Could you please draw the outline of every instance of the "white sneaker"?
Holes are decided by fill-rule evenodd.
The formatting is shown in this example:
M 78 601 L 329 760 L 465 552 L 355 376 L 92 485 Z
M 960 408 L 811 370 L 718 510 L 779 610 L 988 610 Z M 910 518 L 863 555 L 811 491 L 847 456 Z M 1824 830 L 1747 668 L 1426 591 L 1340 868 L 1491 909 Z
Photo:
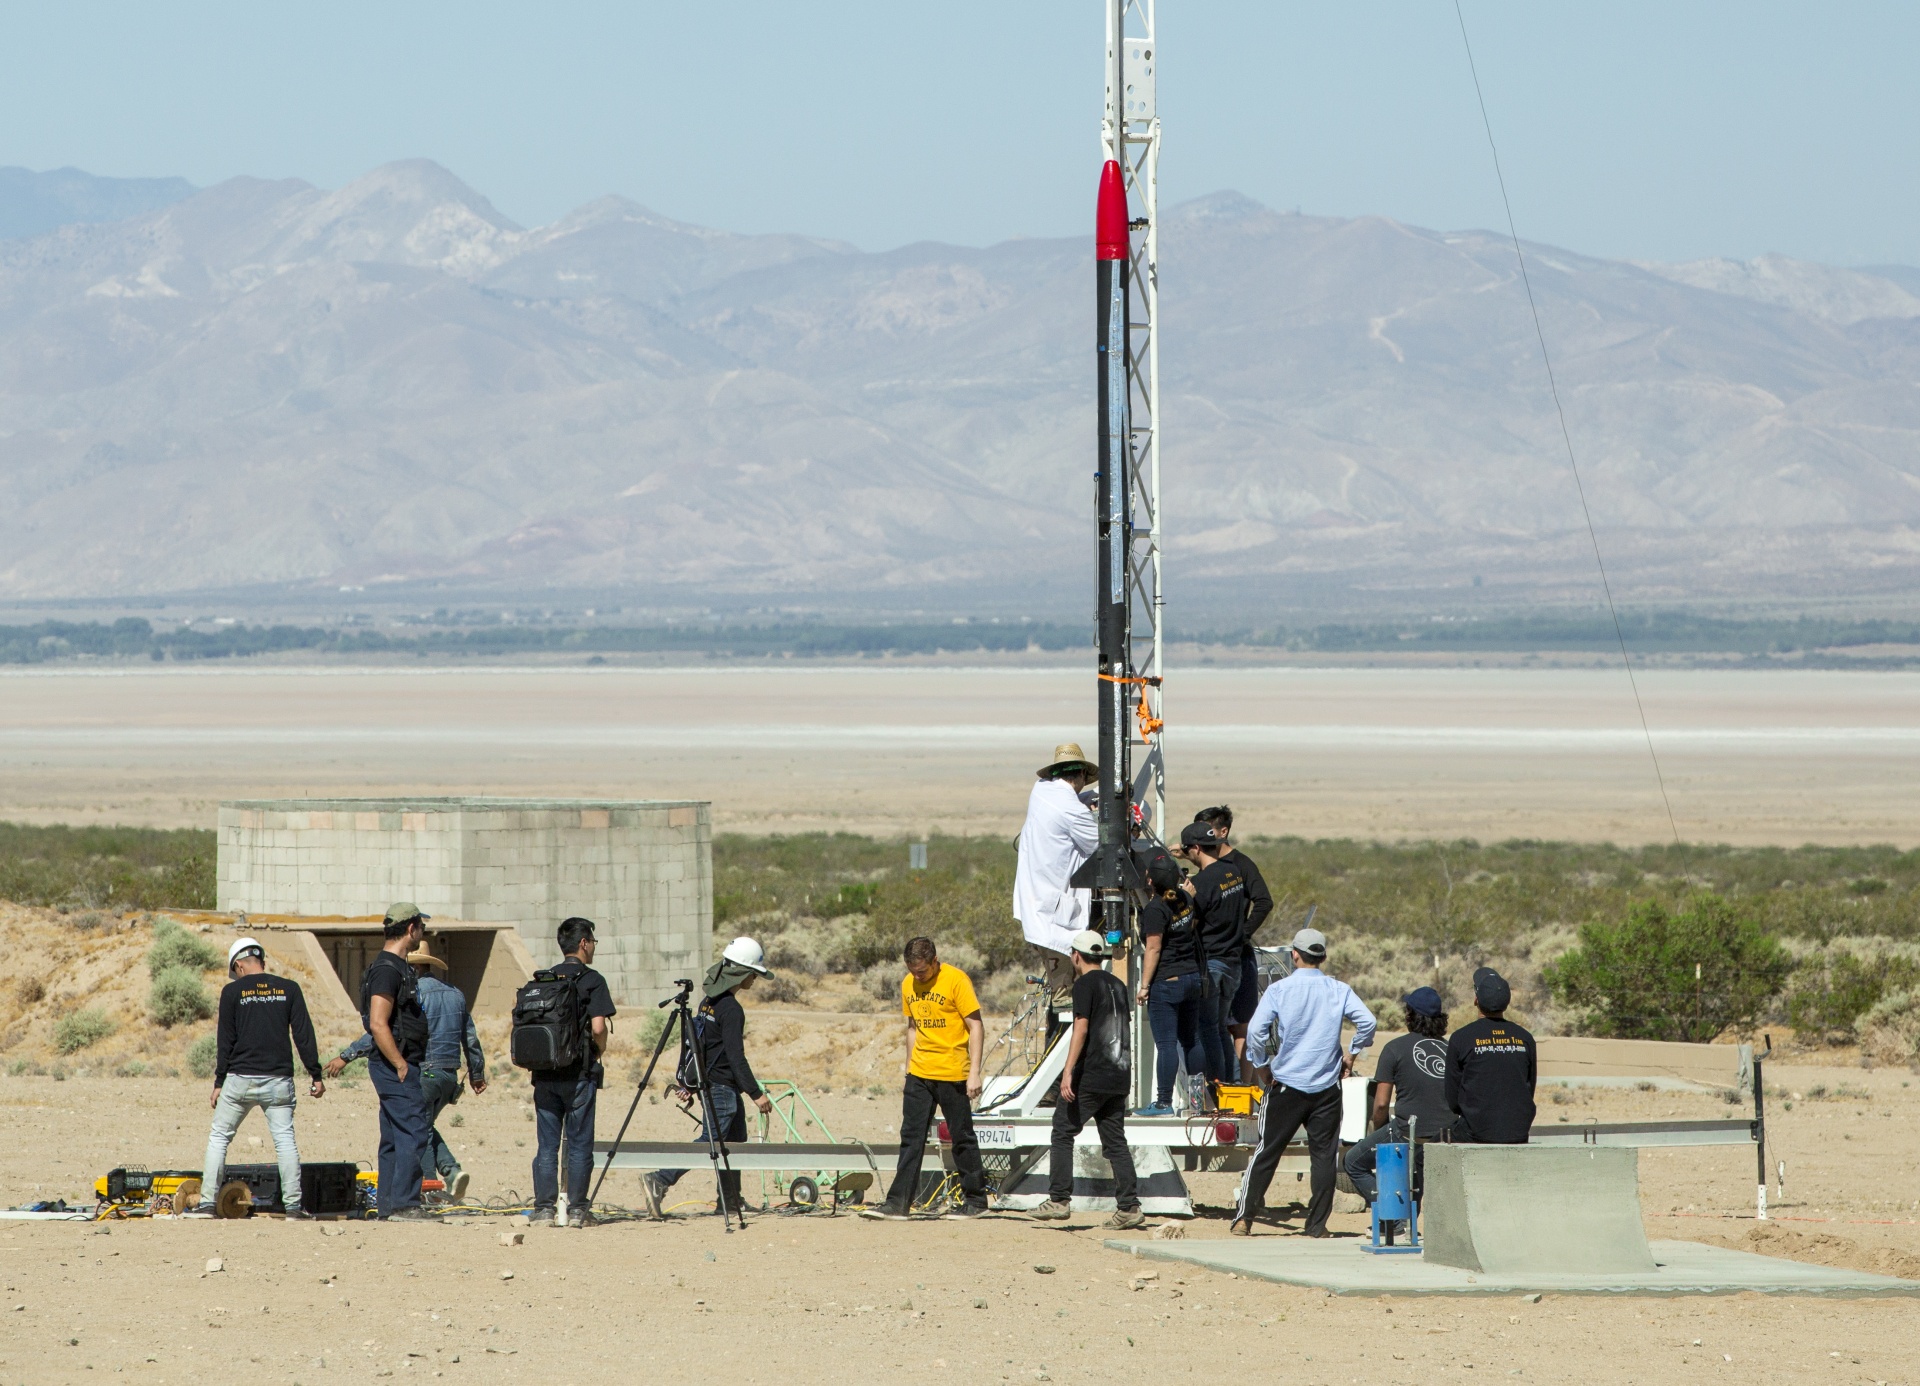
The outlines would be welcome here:
M 470 1183 L 470 1174 L 463 1169 L 456 1168 L 454 1175 L 447 1187 L 447 1195 L 451 1201 L 456 1203 L 461 1202 L 464 1198 Z

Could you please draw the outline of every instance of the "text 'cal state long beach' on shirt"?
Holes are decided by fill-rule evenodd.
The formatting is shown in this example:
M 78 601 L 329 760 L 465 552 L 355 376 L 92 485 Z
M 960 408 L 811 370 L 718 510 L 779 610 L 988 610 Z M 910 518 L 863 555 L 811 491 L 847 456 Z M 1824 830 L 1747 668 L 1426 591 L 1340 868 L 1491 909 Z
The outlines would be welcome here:
M 965 1019 L 981 1010 L 971 980 L 960 970 L 943 962 L 934 978 L 923 988 L 909 973 L 902 982 L 903 1014 L 916 1030 L 909 1074 L 930 1081 L 965 1081 L 969 1076 L 968 1034 Z
M 1355 1055 L 1371 1045 L 1376 1029 L 1376 1019 L 1349 985 L 1314 968 L 1303 966 L 1266 988 L 1247 1029 L 1246 1059 L 1257 1068 L 1271 1063 L 1271 1074 L 1274 1085 L 1309 1094 L 1334 1087 L 1341 1077 L 1342 1055 L 1340 1039 L 1343 1020 L 1351 1022 L 1356 1029 L 1349 1048 Z

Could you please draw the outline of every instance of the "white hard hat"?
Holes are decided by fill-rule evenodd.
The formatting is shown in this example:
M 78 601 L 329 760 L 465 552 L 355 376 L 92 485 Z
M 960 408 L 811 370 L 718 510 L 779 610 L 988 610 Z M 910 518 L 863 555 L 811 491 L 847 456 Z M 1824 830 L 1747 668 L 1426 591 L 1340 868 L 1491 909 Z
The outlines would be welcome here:
M 741 936 L 731 941 L 723 951 L 722 956 L 724 960 L 747 968 L 761 975 L 771 975 L 764 962 L 764 951 L 759 943 L 751 937 Z
M 259 954 L 264 962 L 264 949 L 257 939 L 250 937 L 242 937 L 234 942 L 230 947 L 228 955 L 228 968 L 231 972 L 238 958 L 244 953 L 250 950 Z

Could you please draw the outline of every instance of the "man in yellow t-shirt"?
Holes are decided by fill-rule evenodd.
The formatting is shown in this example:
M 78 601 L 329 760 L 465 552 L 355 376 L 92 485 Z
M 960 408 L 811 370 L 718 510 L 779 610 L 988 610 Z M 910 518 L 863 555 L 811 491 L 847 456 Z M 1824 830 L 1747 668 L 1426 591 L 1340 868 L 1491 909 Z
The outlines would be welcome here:
M 902 1008 L 908 1045 L 900 1152 L 896 1174 L 885 1201 L 863 1213 L 864 1217 L 895 1220 L 909 1218 L 919 1186 L 926 1140 L 936 1106 L 947 1123 L 955 1164 L 961 1176 L 963 1201 L 948 1217 L 974 1217 L 986 1211 L 985 1177 L 973 1129 L 971 1103 L 980 1093 L 985 1028 L 971 980 L 960 969 L 939 962 L 934 941 L 925 937 L 909 940 L 902 954 L 909 973 L 902 981 Z

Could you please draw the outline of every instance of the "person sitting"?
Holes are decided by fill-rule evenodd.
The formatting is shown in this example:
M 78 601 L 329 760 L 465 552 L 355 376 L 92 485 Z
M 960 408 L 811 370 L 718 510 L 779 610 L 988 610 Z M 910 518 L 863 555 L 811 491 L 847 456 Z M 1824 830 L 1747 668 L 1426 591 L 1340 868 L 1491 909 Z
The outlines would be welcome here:
M 1144 955 L 1136 1000 L 1146 1007 L 1156 1052 L 1156 1101 L 1133 1112 L 1136 1117 L 1171 1116 L 1174 1083 L 1183 1059 L 1190 1079 L 1202 1078 L 1206 1071 L 1205 1052 L 1200 1039 L 1206 988 L 1191 886 L 1171 858 L 1161 857 L 1148 864 L 1149 883 L 1157 894 L 1145 906 L 1139 919 Z
M 1448 1044 L 1445 1078 L 1445 1101 L 1454 1118 L 1449 1138 L 1454 1143 L 1527 1144 L 1536 1112 L 1537 1053 L 1533 1035 L 1504 1017 L 1512 995 L 1508 982 L 1489 966 L 1476 970 L 1472 981 L 1480 1018 L 1454 1032 Z
M 1438 1140 L 1454 1120 L 1445 1099 L 1447 1013 L 1437 990 L 1423 986 L 1402 997 L 1406 1033 L 1388 1042 L 1382 1049 L 1375 1071 L 1376 1081 L 1369 1134 L 1348 1151 L 1343 1165 L 1356 1191 L 1372 1206 L 1377 1195 L 1376 1148 L 1379 1144 L 1407 1142 L 1410 1132 Z M 1417 1193 L 1422 1160 L 1416 1149 L 1414 1179 Z

